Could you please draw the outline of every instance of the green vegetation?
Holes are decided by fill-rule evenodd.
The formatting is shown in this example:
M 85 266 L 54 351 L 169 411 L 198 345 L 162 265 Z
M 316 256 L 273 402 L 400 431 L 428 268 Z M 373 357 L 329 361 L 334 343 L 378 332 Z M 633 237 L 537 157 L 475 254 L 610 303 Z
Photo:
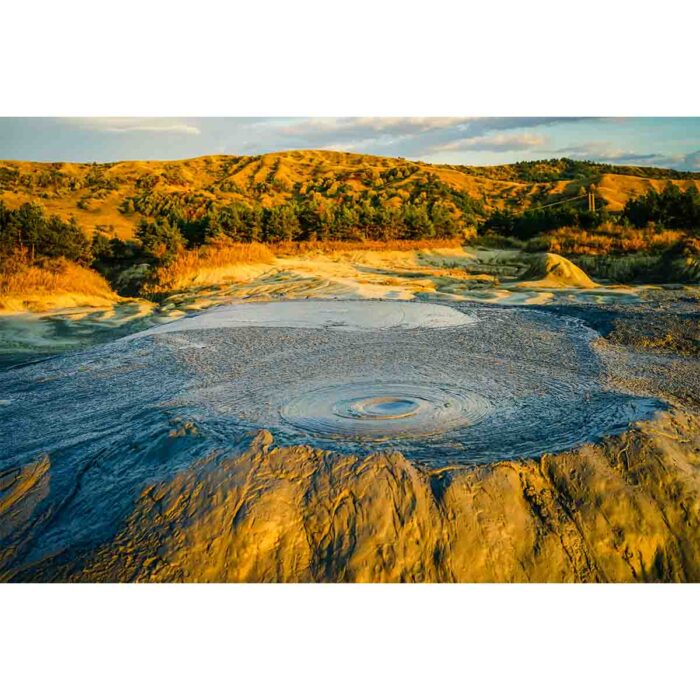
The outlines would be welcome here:
M 700 192 L 695 186 L 683 191 L 673 183 L 668 183 L 661 193 L 653 190 L 639 197 L 628 200 L 622 212 L 614 213 L 607 211 L 604 200 L 597 198 L 599 208 L 595 211 L 588 211 L 585 202 L 579 200 L 574 203 L 552 204 L 518 212 L 508 208 L 495 211 L 478 226 L 481 236 L 489 233 L 524 241 L 529 241 L 553 232 L 571 232 L 576 230 L 588 232 L 620 233 L 634 229 L 652 228 L 658 233 L 670 229 L 696 235 L 700 232 Z
M 628 166 L 607 164 L 590 161 L 580 161 L 567 158 L 533 161 L 525 161 L 512 164 L 496 166 L 453 166 L 458 170 L 467 174 L 485 176 L 492 179 L 519 182 L 551 182 L 571 180 L 594 180 L 605 174 L 612 174 L 651 178 L 678 179 L 700 179 L 700 173 L 695 172 L 679 171 L 673 169 L 639 166 Z
M 653 224 L 659 227 L 700 232 L 700 191 L 696 188 L 689 188 L 685 191 L 681 191 L 676 185 L 669 183 L 662 192 L 650 191 L 641 197 L 628 201 L 624 209 L 623 215 L 634 226 L 641 227 Z
M 201 244 L 212 238 L 223 236 L 235 242 L 264 242 L 269 243 L 317 240 L 404 240 L 428 238 L 450 238 L 475 225 L 484 212 L 481 202 L 429 175 L 405 183 L 405 179 L 416 173 L 408 166 L 404 169 L 392 168 L 377 176 L 370 184 L 379 188 L 356 192 L 337 178 L 323 177 L 295 185 L 291 197 L 283 204 L 266 205 L 256 202 L 237 202 L 222 205 L 206 193 L 182 192 L 165 192 L 153 189 L 145 189 L 121 204 L 122 213 L 137 213 L 147 217 L 163 218 L 180 229 L 190 246 Z M 361 173 L 357 176 L 369 180 L 371 174 Z
M 30 260 L 61 257 L 78 263 L 89 263 L 92 258 L 91 243 L 73 217 L 66 223 L 56 216 L 46 216 L 41 206 L 27 203 L 14 210 L 9 209 L 0 200 L 0 257 L 9 257 L 16 254 L 21 250 L 27 251 Z
M 192 267 L 204 259 L 196 251 L 243 244 L 268 244 L 275 247 L 351 243 L 366 245 L 451 239 L 471 240 L 490 247 L 516 246 L 528 251 L 546 251 L 589 258 L 620 255 L 664 256 L 657 277 L 677 259 L 697 260 L 700 225 L 700 193 L 693 182 L 700 174 L 606 165 L 563 159 L 490 167 L 440 166 L 340 153 L 297 152 L 259 157 L 212 157 L 174 163 L 72 164 L 36 164 L 8 163 L 0 165 L 0 192 L 8 192 L 15 209 L 0 201 L 0 260 L 19 256 L 29 265 L 62 258 L 98 270 L 120 290 L 138 294 L 139 284 L 184 256 Z M 610 211 L 602 194 L 596 196 L 598 211 L 587 210 L 585 190 L 606 174 L 685 177 L 684 189 L 673 183 L 650 182 L 648 193 L 630 199 L 629 192 L 638 192 L 639 183 L 626 184 L 628 194 L 616 194 L 619 211 Z M 637 260 L 634 270 L 649 268 Z M 611 183 L 600 189 L 609 195 Z
M 140 199 L 135 201 L 135 212 L 156 217 L 157 227 L 163 227 L 165 221 L 180 231 L 189 248 L 209 242 L 213 238 L 226 238 L 234 242 L 262 242 L 269 243 L 320 240 L 408 240 L 455 237 L 463 228 L 453 209 L 436 199 L 414 203 L 410 201 L 396 206 L 351 199 L 336 203 L 317 200 L 311 197 L 298 199 L 286 204 L 271 206 L 248 205 L 240 203 L 218 206 L 212 203 L 190 206 L 178 196 L 171 198 L 160 195 L 153 199 Z M 148 227 L 142 222 L 137 229 L 137 237 L 142 238 Z
M 511 237 L 521 240 L 528 240 L 536 236 L 565 227 L 577 227 L 583 229 L 593 229 L 598 227 L 610 218 L 604 208 L 593 213 L 578 207 L 562 204 L 563 205 L 530 210 L 520 213 L 516 213 L 509 209 L 495 211 L 479 226 L 479 233 L 491 231 L 502 236 Z
M 185 248 L 186 241 L 178 227 L 166 218 L 159 218 L 152 222 L 144 220 L 140 222 L 136 232 L 136 238 L 140 245 L 142 257 L 145 261 L 152 263 L 170 262 L 180 252 Z

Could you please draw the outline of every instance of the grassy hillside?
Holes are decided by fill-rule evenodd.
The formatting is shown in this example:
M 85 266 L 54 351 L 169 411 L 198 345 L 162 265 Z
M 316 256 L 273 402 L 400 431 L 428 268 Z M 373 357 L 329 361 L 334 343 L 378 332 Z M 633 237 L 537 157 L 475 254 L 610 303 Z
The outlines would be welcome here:
M 484 219 L 495 209 L 509 208 L 518 211 L 577 195 L 583 187 L 596 183 L 599 199 L 611 210 L 621 210 L 630 197 L 637 196 L 651 189 L 660 191 L 670 179 L 682 189 L 699 184 L 700 174 L 650 168 L 611 166 L 562 159 L 501 166 L 476 167 L 426 164 L 399 159 L 326 151 L 295 151 L 257 156 L 208 156 L 179 161 L 129 161 L 103 164 L 43 163 L 0 161 L 0 200 L 13 209 L 26 202 L 41 203 L 47 213 L 65 219 L 74 218 L 89 236 L 96 231 L 125 240 L 132 238 L 139 220 L 177 211 L 194 220 L 215 208 L 237 203 L 268 208 L 290 202 L 311 201 L 315 203 L 372 202 L 375 206 L 398 207 L 404 203 L 439 202 L 462 228 Z
M 365 246 L 448 240 L 579 256 L 587 272 L 621 280 L 695 280 L 697 276 L 700 222 L 700 173 L 606 165 L 563 159 L 484 167 L 435 165 L 398 159 L 327 151 L 294 151 L 258 156 L 207 156 L 179 161 L 128 161 L 103 164 L 0 162 L 0 264 L 20 260 L 23 266 L 36 268 L 32 278 L 54 286 L 59 282 L 46 276 L 46 261 L 64 260 L 97 270 L 119 292 L 131 295 L 165 289 L 203 269 L 257 261 L 265 247 L 354 244 Z M 597 257 L 641 255 L 619 275 L 606 263 L 604 271 Z M 586 191 L 596 191 L 597 212 L 587 211 Z M 77 278 L 75 272 L 60 275 L 60 285 Z M 14 282 L 23 286 L 29 279 L 26 269 Z

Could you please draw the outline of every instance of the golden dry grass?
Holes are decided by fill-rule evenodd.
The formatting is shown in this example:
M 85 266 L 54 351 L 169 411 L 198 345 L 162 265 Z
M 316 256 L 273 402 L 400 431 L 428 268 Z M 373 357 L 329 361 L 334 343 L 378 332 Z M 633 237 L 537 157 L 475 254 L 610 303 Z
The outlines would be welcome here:
M 154 270 L 152 277 L 143 290 L 147 295 L 178 290 L 193 286 L 197 286 L 213 279 L 207 272 L 217 270 L 223 271 L 229 268 L 245 268 L 246 266 L 274 264 L 277 256 L 309 256 L 330 254 L 340 252 L 365 251 L 396 252 L 441 248 L 455 248 L 462 245 L 461 239 L 434 239 L 418 241 L 340 241 L 281 243 L 273 245 L 254 243 L 215 243 L 196 249 L 183 251 L 170 263 Z
M 258 243 L 231 243 L 202 246 L 198 249 L 182 251 L 172 262 L 155 270 L 153 278 L 144 288 L 144 293 L 158 293 L 182 288 L 195 281 L 198 274 L 205 270 L 259 264 L 270 264 L 274 262 L 275 256 L 268 246 Z
M 447 248 L 460 247 L 464 242 L 459 238 L 449 238 L 447 239 L 399 240 L 383 241 L 326 241 L 281 243 L 271 246 L 271 250 L 278 255 L 298 255 L 319 253 L 326 254 L 338 252 L 361 251 L 407 251 L 437 248 Z
M 20 258 L 11 258 L 0 263 L 0 296 L 22 296 L 34 293 L 50 294 L 55 293 L 75 293 L 88 295 L 112 297 L 114 294 L 106 280 L 94 271 L 63 259 L 47 261 L 39 265 L 31 265 Z
M 538 237 L 528 243 L 525 249 L 536 250 L 544 250 L 563 255 L 594 255 L 625 254 L 641 252 L 661 253 L 683 240 L 686 234 L 681 231 L 668 230 L 660 232 L 653 228 L 643 229 L 631 229 L 609 225 L 605 225 L 592 232 L 566 227 Z

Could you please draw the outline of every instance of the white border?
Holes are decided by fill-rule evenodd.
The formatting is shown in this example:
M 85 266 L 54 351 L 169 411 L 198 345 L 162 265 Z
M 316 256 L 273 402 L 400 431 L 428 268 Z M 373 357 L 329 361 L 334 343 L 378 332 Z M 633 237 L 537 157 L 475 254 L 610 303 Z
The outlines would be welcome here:
M 697 10 L 691 0 L 587 0 L 581 3 L 563 3 L 559 0 L 494 0 L 460 3 L 453 0 L 357 0 L 333 3 L 326 0 L 268 0 L 256 3 L 224 3 L 213 0 L 126 0 L 98 4 L 90 0 L 27 0 L 3 4 L 0 64 L 3 68 L 0 115 L 109 116 L 355 116 L 359 115 L 524 116 L 537 115 L 652 116 L 697 115 Z
M 9 585 L 2 588 L 3 624 L 1 646 L 3 697 L 134 698 L 293 697 L 316 698 L 426 698 L 465 697 L 494 698 L 672 698 L 693 696 L 697 674 L 695 634 L 700 622 L 696 586 L 441 585 L 334 586 L 330 585 L 174 585 L 155 586 Z
M 221 116 L 456 115 L 479 116 L 576 115 L 697 115 L 697 25 L 692 3 L 679 0 L 566 3 L 544 0 L 472 3 L 363 0 L 240 3 L 127 0 L 108 2 L 23 0 L 2 6 L 0 113 L 4 115 L 196 115 Z M 685 697 L 696 691 L 697 586 L 19 586 L 0 585 L 0 655 L 3 697 L 95 698 L 326 697 L 634 698 Z

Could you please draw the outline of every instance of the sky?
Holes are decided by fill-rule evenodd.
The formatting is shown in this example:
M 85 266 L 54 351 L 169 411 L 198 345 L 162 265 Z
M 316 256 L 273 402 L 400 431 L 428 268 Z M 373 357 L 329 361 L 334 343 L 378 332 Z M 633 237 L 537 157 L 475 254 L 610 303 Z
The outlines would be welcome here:
M 627 165 L 642 165 L 700 171 L 700 117 L 595 118 L 591 117 L 342 117 L 238 118 L 206 117 L 140 118 L 136 117 L 46 118 L 0 117 L 0 159 L 41 161 L 110 162 L 121 160 L 157 160 L 178 159 L 211 154 L 251 155 L 294 149 L 327 149 L 406 158 L 434 163 L 482 165 L 563 157 Z

